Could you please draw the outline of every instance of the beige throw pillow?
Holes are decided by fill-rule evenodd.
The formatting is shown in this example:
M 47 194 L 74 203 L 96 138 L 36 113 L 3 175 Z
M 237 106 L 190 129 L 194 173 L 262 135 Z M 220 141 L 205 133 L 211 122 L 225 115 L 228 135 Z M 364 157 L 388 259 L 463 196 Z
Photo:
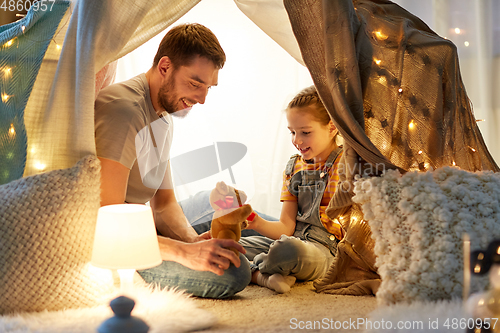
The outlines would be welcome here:
M 51 310 L 92 306 L 100 302 L 111 292 L 110 285 L 101 280 L 87 264 L 90 260 L 99 200 L 99 179 L 100 166 L 99 161 L 95 156 L 89 155 L 81 160 L 72 168 L 53 171 L 20 179 L 0 186 L 0 314 L 20 312 Z

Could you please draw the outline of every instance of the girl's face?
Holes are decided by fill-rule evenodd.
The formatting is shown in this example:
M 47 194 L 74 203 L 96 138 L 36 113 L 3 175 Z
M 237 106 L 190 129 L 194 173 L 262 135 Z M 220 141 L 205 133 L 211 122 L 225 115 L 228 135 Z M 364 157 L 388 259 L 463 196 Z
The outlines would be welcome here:
M 315 163 L 326 161 L 329 155 L 336 147 L 336 145 L 333 139 L 337 131 L 331 120 L 328 125 L 323 125 L 312 115 L 314 106 L 307 106 L 305 107 L 294 107 L 287 110 L 286 115 L 288 123 L 288 128 L 291 133 L 291 141 L 301 154 L 304 160 L 314 160 Z

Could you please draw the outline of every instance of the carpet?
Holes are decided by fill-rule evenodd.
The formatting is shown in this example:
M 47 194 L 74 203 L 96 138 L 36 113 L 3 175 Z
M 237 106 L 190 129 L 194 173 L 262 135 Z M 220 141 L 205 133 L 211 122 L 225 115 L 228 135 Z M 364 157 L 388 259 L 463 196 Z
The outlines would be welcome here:
M 274 333 L 302 331 L 307 332 L 378 333 L 393 332 L 410 333 L 431 332 L 436 333 L 467 332 L 459 327 L 464 317 L 460 301 L 418 302 L 379 307 L 375 296 L 346 296 L 317 293 L 314 288 L 312 282 L 295 283 L 289 293 L 278 294 L 271 290 L 253 284 L 230 299 L 220 300 L 189 297 L 178 291 L 156 290 L 144 287 L 139 287 L 133 298 L 137 302 L 132 314 L 145 320 L 151 328 L 149 333 L 170 332 L 185 332 L 201 330 L 205 333 Z M 110 308 L 106 304 L 92 308 L 36 313 L 0 317 L 0 333 L 95 333 L 97 328 L 103 321 L 112 316 Z
M 149 333 L 170 332 L 186 332 L 205 329 L 211 327 L 217 320 L 216 316 L 209 312 L 198 307 L 193 299 L 179 291 L 171 290 L 157 290 L 143 286 L 137 286 L 131 297 L 137 303 L 131 315 L 142 318 L 150 327 Z M 72 309 L 51 312 L 47 311 L 4 316 L 0 317 L 0 332 L 7 333 L 95 333 L 98 326 L 105 320 L 114 315 L 107 304 L 90 308 Z M 108 299 L 113 299 L 121 294 L 117 292 Z
M 312 282 L 295 283 L 289 293 L 283 294 L 278 294 L 268 289 L 255 285 L 251 285 L 231 299 L 226 300 L 194 299 L 198 306 L 214 314 L 218 319 L 217 323 L 203 332 L 210 333 L 254 333 L 309 332 L 376 333 L 396 332 L 405 333 L 446 333 L 466 333 L 465 324 L 471 324 L 462 309 L 461 301 L 422 301 L 409 304 L 400 303 L 389 306 L 379 306 L 374 296 L 348 296 L 317 293 L 314 288 Z M 500 323 L 496 323 L 497 329 Z
M 364 332 L 351 324 L 361 318 L 367 318 L 368 314 L 377 308 L 377 303 L 374 296 L 340 296 L 315 292 L 312 282 L 295 283 L 289 293 L 278 294 L 271 290 L 252 284 L 232 298 L 225 300 L 201 299 L 194 299 L 196 304 L 202 309 L 209 311 L 218 317 L 218 322 L 203 333 L 264 333 L 271 333 L 302 331 L 311 332 Z M 337 330 L 334 325 L 344 326 Z

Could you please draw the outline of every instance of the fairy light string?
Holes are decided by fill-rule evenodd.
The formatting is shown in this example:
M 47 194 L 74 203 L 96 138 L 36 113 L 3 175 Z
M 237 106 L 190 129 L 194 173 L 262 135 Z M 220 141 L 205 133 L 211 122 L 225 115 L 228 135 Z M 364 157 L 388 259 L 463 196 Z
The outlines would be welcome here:
M 71 16 L 71 11 L 64 22 L 61 22 L 68 9 L 71 10 L 69 1 L 62 1 L 54 4 L 51 11 L 34 10 L 30 9 L 27 15 L 18 20 L 14 25 L 0 34 L 1 41 L 0 46 L 0 112 L 0 185 L 22 177 L 27 159 L 27 137 L 24 122 L 24 111 L 43 59 L 49 48 L 53 48 L 51 53 L 59 54 L 63 46 L 57 42 L 59 35 L 67 25 Z M 44 171 L 46 164 L 42 159 L 32 161 L 34 167 L 40 171 Z
M 430 163 L 429 158 L 426 154 L 426 149 L 422 148 L 423 143 L 421 142 L 419 146 L 410 148 L 414 151 L 415 160 L 410 170 L 421 171 L 425 171 L 432 170 L 432 167 Z M 470 42 L 463 39 L 467 37 L 467 30 L 460 27 L 455 27 L 449 30 L 453 34 L 462 39 L 459 43 L 466 47 L 470 47 Z M 411 115 L 407 123 L 408 135 L 418 135 L 418 124 L 416 119 L 411 119 Z M 390 39 L 389 34 L 380 29 L 372 32 L 372 37 L 380 42 L 385 42 Z M 373 56 L 373 64 L 382 69 L 383 68 L 384 60 L 380 55 Z M 454 156 L 444 156 L 443 158 L 448 160 L 447 164 L 454 167 L 458 167 Z M 473 155 L 478 153 L 477 147 L 467 146 L 464 148 L 467 149 L 469 154 Z M 383 75 L 379 75 L 378 80 L 379 84 L 387 85 L 388 79 Z M 394 87 L 398 91 L 400 98 L 404 98 L 404 86 Z M 387 153 L 390 149 L 390 145 L 382 143 L 380 149 Z M 484 119 L 473 119 L 476 123 L 487 121 Z

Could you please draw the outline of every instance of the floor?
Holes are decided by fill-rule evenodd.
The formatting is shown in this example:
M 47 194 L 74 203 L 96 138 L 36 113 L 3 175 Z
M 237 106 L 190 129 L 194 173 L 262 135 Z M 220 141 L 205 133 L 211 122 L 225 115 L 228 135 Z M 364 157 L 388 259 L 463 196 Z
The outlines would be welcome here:
M 278 294 L 271 290 L 255 285 L 251 285 L 231 299 L 225 300 L 201 299 L 195 299 L 196 304 L 201 308 L 214 313 L 218 318 L 218 323 L 205 332 L 249 332 L 247 333 L 304 331 L 313 332 L 363 332 L 363 321 L 367 318 L 368 314 L 377 308 L 377 303 L 374 296 L 341 296 L 316 293 L 311 281 L 306 283 L 296 283 L 290 292 L 285 294 Z

